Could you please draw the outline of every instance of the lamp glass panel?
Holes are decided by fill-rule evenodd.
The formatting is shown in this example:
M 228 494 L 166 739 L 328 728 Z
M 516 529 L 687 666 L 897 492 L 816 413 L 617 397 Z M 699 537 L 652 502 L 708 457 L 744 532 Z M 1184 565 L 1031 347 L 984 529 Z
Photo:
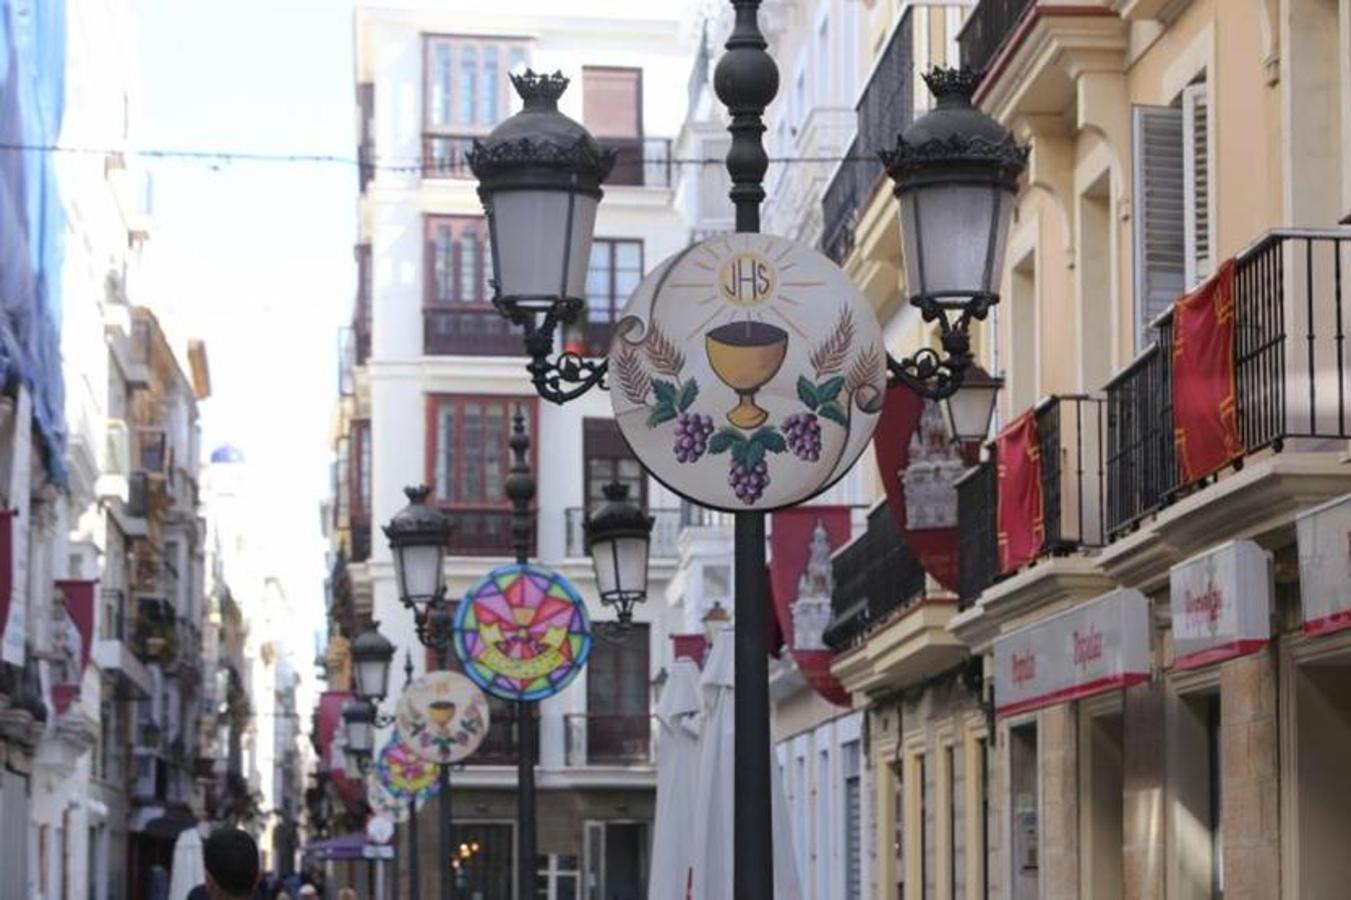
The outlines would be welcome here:
M 568 270 L 566 281 L 567 297 L 585 297 L 585 283 L 598 203 L 597 198 L 575 193 L 572 215 L 571 246 L 566 247 L 569 192 L 557 190 L 518 190 L 497 192 L 492 199 L 500 295 L 511 297 L 557 297 L 563 283 L 562 273 L 566 254 Z
M 387 692 L 389 672 L 389 660 L 371 660 L 358 660 L 353 667 L 357 686 L 357 693 L 367 699 L 383 698 Z
M 619 575 L 615 558 L 617 541 L 613 539 L 591 541 L 591 552 L 597 585 L 598 592 L 603 599 L 617 590 L 617 579 Z
M 415 603 L 425 603 L 435 596 L 441 584 L 444 549 L 442 545 L 406 545 L 394 548 L 393 555 L 402 596 L 405 601 Z
M 982 440 L 987 437 L 998 388 L 993 384 L 983 384 L 964 385 L 946 400 L 949 422 L 954 438 L 961 441 Z
M 998 276 L 998 268 L 987 266 L 987 256 L 991 248 L 991 227 L 996 227 L 996 257 L 1001 256 L 1005 225 L 995 222 L 1001 206 L 998 189 L 991 185 L 935 183 L 918 186 L 904 192 L 900 199 L 903 254 L 909 294 L 946 294 L 956 298 L 989 291 L 991 279 Z
M 364 718 L 345 721 L 348 755 L 372 753 L 374 744 L 374 731 L 372 723 Z
M 619 575 L 619 588 L 627 593 L 639 592 L 646 593 L 649 541 L 639 537 L 622 537 L 615 541 Z

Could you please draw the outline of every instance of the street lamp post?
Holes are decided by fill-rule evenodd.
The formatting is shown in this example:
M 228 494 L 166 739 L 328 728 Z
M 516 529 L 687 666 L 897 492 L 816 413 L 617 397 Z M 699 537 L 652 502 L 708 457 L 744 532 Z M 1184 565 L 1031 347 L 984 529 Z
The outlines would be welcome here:
M 900 202 L 902 247 L 910 304 L 938 328 L 941 350 L 922 348 L 901 361 L 887 357 L 888 380 L 936 401 L 954 396 L 972 365 L 969 328 L 995 304 L 1005 238 L 1026 151 L 970 102 L 980 77 L 966 70 L 936 69 L 924 77 L 938 100 L 936 107 L 898 136 L 895 148 L 880 151 Z M 530 375 L 539 397 L 562 405 L 604 382 L 609 362 L 584 358 L 569 346 L 554 354 L 554 333 L 574 323 L 584 306 L 585 274 L 602 185 L 615 159 L 582 126 L 559 113 L 556 105 L 568 79 L 529 72 L 511 79 L 523 101 L 522 111 L 504 122 L 468 153 L 488 222 L 494 273 L 494 306 L 523 331 Z M 765 635 L 768 611 L 764 513 L 738 512 L 735 519 L 735 714 L 734 895 L 741 900 L 773 896 L 771 834 L 768 669 Z M 761 0 L 730 0 L 736 20 L 714 74 L 714 90 L 729 111 L 731 142 L 726 159 L 737 232 L 758 233 L 768 158 L 762 143 L 764 110 L 778 92 L 778 72 L 757 21 Z M 975 396 L 948 407 L 954 430 L 965 429 Z

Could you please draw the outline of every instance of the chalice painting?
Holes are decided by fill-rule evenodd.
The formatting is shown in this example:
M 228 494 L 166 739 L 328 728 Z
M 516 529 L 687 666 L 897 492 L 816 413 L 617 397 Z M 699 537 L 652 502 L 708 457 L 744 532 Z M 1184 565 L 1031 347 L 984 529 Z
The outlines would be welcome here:
M 448 671 L 433 671 L 416 680 L 405 689 L 396 706 L 396 729 L 399 740 L 410 753 L 427 762 L 443 765 L 459 762 L 473 753 L 485 738 L 489 725 L 489 710 L 486 697 L 472 681 L 459 673 Z
M 609 354 L 610 392 L 615 415 L 627 443 L 654 476 L 680 495 L 716 509 L 766 511 L 794 505 L 825 490 L 847 472 L 868 443 L 879 418 L 886 385 L 885 353 L 878 320 L 865 297 L 830 259 L 804 245 L 766 234 L 728 234 L 697 243 L 662 262 L 636 289 L 616 326 Z
M 483 690 L 502 699 L 517 701 L 538 701 L 563 690 L 583 668 L 589 655 L 592 638 L 585 602 L 570 582 L 559 573 L 535 565 L 509 564 L 495 569 L 468 591 L 457 608 L 453 626 L 453 645 L 467 675 Z

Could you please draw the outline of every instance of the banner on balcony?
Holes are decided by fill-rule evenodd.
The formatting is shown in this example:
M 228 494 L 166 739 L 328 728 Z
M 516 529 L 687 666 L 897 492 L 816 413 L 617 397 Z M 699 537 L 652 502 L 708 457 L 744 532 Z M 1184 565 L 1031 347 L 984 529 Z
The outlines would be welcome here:
M 1305 633 L 1313 635 L 1328 633 L 1351 627 L 1351 493 L 1341 498 L 1303 513 L 1297 519 L 1300 583 Z
M 1098 599 L 1059 614 L 995 640 L 994 650 L 996 712 L 1000 715 L 1012 715 L 1145 682 L 1149 677 L 1149 608 L 1147 598 L 1135 589 L 1118 589 Z
M 59 680 L 52 686 L 53 703 L 58 714 L 63 714 L 78 695 L 80 682 L 89 660 L 93 638 L 94 602 L 97 582 L 80 580 L 56 580 L 54 586 L 65 613 L 62 622 L 64 629 L 59 641 L 59 660 L 54 661 L 53 670 Z
M 1242 454 L 1243 446 L 1237 431 L 1235 377 L 1234 264 L 1231 258 L 1209 280 L 1174 303 L 1172 394 L 1176 456 L 1181 482 L 1186 485 L 1215 472 Z
M 965 470 L 958 445 L 951 440 L 939 403 L 925 400 L 908 388 L 898 385 L 887 390 L 874 442 L 875 455 L 888 501 L 888 507 L 906 545 L 927 572 L 944 587 L 955 592 L 958 588 L 958 546 L 956 481 Z
M 770 548 L 770 581 L 775 613 L 784 642 L 807 681 L 817 693 L 833 704 L 849 707 L 851 698 L 830 672 L 833 655 L 821 637 L 831 617 L 833 586 L 830 554 L 849 540 L 851 533 L 851 513 L 847 506 L 804 506 L 772 513 Z
M 1170 596 L 1173 642 L 1173 668 L 1178 669 L 1194 668 L 1261 650 L 1269 641 L 1272 594 L 1266 552 L 1251 540 L 1237 540 L 1172 567 L 1170 571 Z
M 1042 548 L 1045 532 L 1039 445 L 1034 411 L 1029 410 L 1009 424 L 996 438 L 997 484 L 997 536 L 1000 568 L 1002 572 L 1010 572 L 1035 558 Z
M 364 800 L 365 784 L 348 778 L 340 748 L 336 747 L 338 735 L 342 725 L 341 714 L 343 705 L 354 696 L 350 691 L 327 691 L 320 695 L 316 716 L 315 739 L 322 772 L 327 772 L 338 795 L 349 809 L 357 808 Z

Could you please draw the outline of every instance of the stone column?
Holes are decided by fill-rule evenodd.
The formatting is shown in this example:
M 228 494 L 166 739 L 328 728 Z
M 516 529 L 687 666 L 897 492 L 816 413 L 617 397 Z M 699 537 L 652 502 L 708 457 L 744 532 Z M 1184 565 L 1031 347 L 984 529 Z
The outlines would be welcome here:
M 1079 896 L 1077 726 L 1077 703 L 1064 703 L 1046 709 L 1041 713 L 1038 741 L 1041 760 L 1041 892 L 1043 897 L 1068 900 Z
M 1123 747 L 1123 896 L 1140 900 L 1161 900 L 1165 895 L 1165 805 L 1166 763 L 1164 739 L 1165 693 L 1162 684 L 1143 684 L 1126 690 L 1124 698 Z
M 1225 895 L 1227 900 L 1266 900 L 1280 896 L 1280 835 L 1276 665 L 1274 646 L 1262 652 L 1227 662 L 1222 668 L 1220 714 L 1221 817 Z

